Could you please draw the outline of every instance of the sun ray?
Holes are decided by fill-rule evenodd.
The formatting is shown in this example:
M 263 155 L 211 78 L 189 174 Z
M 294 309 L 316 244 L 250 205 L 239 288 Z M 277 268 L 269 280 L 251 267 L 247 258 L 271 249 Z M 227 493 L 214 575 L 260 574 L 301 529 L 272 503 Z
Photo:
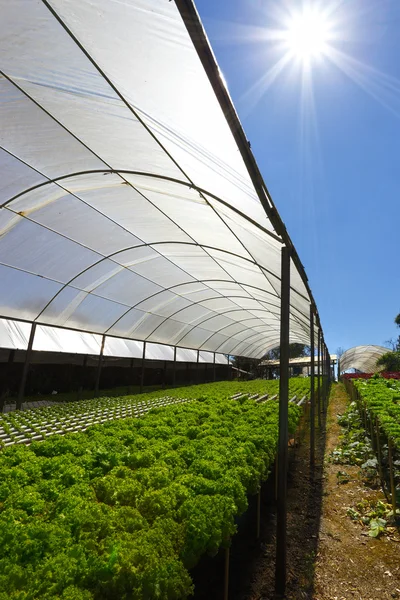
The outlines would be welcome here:
M 289 53 L 286 53 L 245 92 L 238 100 L 238 105 L 242 106 L 241 112 L 245 117 L 253 110 L 260 101 L 264 95 L 271 86 L 282 73 L 291 61 L 291 57 Z
M 400 81 L 397 79 L 378 70 L 373 67 L 362 62 L 337 49 L 333 48 L 328 56 L 329 60 L 349 78 L 371 97 L 398 118 L 400 118 Z

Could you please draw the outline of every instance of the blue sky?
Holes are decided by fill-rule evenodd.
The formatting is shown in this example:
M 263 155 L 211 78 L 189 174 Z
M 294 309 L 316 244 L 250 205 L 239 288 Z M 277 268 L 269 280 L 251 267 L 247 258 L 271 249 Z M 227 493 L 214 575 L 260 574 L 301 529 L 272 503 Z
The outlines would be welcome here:
M 265 181 L 303 262 L 318 306 L 327 343 L 332 354 L 340 346 L 346 349 L 359 344 L 382 344 L 399 333 L 393 321 L 400 310 L 400 42 L 400 0 L 325 0 L 319 4 L 331 13 L 325 20 L 330 29 L 329 51 L 310 60 L 306 86 L 302 87 L 303 62 L 293 56 L 275 79 L 268 75 L 286 51 L 270 32 L 285 29 L 287 14 L 299 15 L 302 0 L 196 0 L 197 7 Z M 318 15 L 318 5 L 314 2 L 312 9 Z M 270 86 L 259 84 L 269 78 Z

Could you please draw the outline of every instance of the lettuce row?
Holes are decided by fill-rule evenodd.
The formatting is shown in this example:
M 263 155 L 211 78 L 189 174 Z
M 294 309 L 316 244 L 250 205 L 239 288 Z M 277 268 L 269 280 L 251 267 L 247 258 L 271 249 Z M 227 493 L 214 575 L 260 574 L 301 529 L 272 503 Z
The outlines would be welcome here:
M 278 402 L 259 404 L 251 400 L 237 402 L 224 398 L 216 399 L 207 394 L 204 400 L 154 409 L 140 419 L 122 419 L 90 427 L 86 432 L 54 436 L 43 442 L 34 442 L 29 447 L 16 445 L 6 449 L 0 455 L 0 599 L 124 600 L 185 598 L 193 592 L 189 571 L 204 553 L 215 554 L 221 546 L 227 546 L 236 529 L 235 517 L 247 509 L 247 495 L 256 493 L 262 480 L 266 479 L 277 448 Z M 295 404 L 289 404 L 289 430 L 294 433 L 301 411 Z

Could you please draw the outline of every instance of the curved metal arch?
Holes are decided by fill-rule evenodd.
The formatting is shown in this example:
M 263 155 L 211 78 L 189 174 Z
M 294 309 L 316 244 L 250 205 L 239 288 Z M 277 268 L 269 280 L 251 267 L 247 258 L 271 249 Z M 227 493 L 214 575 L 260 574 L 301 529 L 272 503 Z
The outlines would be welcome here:
M 305 343 L 304 340 L 300 339 L 300 338 L 295 336 L 298 341 L 294 343 Z M 280 340 L 279 334 L 278 333 L 277 343 L 276 341 L 276 346 L 279 346 Z M 248 347 L 252 347 L 253 344 L 251 344 L 245 348 L 245 352 L 246 351 L 250 348 Z M 257 348 L 261 348 L 263 345 L 263 343 L 260 343 L 257 347 Z
M 205 339 L 200 347 L 200 349 L 212 339 L 215 335 L 220 334 L 222 330 L 226 328 L 231 326 L 232 324 L 223 327 L 218 330 L 214 331 Z M 231 336 L 221 344 L 220 343 L 216 350 L 213 350 L 213 352 L 219 352 L 219 348 L 229 340 L 233 340 L 237 341 L 235 336 L 241 333 L 247 329 L 245 327 Z M 269 326 L 264 324 L 256 325 L 254 329 L 259 329 L 260 327 L 267 328 L 262 332 L 263 335 L 264 335 L 267 330 L 268 332 Z M 248 318 L 234 322 L 239 323 L 243 323 L 251 319 Z M 197 325 L 188 331 L 186 335 L 190 333 L 197 327 Z M 257 334 L 261 333 L 257 331 Z
M 253 344 L 249 346 L 245 346 L 247 347 L 242 351 L 247 352 L 250 348 L 252 351 L 253 347 L 256 354 L 260 350 L 265 346 L 265 342 L 262 342 L 258 344 Z M 274 346 L 272 347 L 275 347 L 275 345 L 279 345 L 279 338 L 276 343 L 274 340 Z
M 51 179 L 44 175 L 42 175 L 48 179 L 17 194 L 0 205 L 2 209 L 20 197 L 35 190 L 53 183 L 57 184 L 58 182 L 63 180 L 90 174 L 101 174 L 132 175 L 146 177 L 177 184 L 195 190 L 201 194 L 205 194 L 217 202 L 223 205 L 250 223 L 258 229 L 281 244 L 283 243 L 281 238 L 272 232 L 265 228 L 233 206 L 213 193 L 202 188 L 189 181 L 187 182 L 171 177 L 147 172 L 124 169 L 93 169 L 74 172 L 59 176 Z M 134 185 L 130 183 L 133 189 L 136 189 Z
M 140 248 L 140 247 L 157 245 L 158 243 L 155 242 L 147 244 L 137 244 L 134 246 L 122 249 L 111 254 L 110 256 L 128 251 L 130 249 Z M 183 285 L 189 285 L 198 282 L 206 284 L 206 280 L 203 281 L 194 279 L 192 278 L 190 282 L 186 282 L 186 284 L 181 283 L 171 287 L 171 289 L 174 287 L 179 287 Z M 278 296 L 269 292 L 262 288 L 257 288 L 257 286 L 253 286 L 250 284 L 245 284 L 246 286 L 251 288 L 258 289 L 264 293 L 264 294 L 268 294 L 273 296 L 279 298 Z M 186 244 L 202 246 L 196 243 L 186 242 L 171 242 L 160 242 L 161 244 L 164 243 L 168 244 L 173 243 L 182 244 Z M 105 257 L 99 261 L 88 267 L 84 270 L 82 272 L 89 270 L 98 264 L 103 260 L 105 260 Z M 46 308 L 56 296 L 53 297 L 53 298 L 39 314 L 35 320 L 38 319 L 43 312 Z M 268 304 L 266 300 L 261 300 L 254 298 L 254 300 L 263 304 Z M 154 295 L 163 293 L 165 291 L 169 288 L 164 288 L 154 294 Z M 216 313 L 210 317 L 210 319 L 216 316 L 220 315 L 224 315 L 226 313 Z M 302 315 L 304 315 L 296 306 L 292 308 Z M 67 284 L 62 287 L 58 293 L 59 293 L 69 284 Z M 134 307 L 128 307 L 128 310 L 124 314 L 130 311 Z M 208 280 L 209 284 L 210 283 L 220 280 Z M 253 262 L 246 258 L 236 255 L 240 258 L 243 258 L 248 261 Z M 231 283 L 235 280 L 229 279 L 231 280 L 227 280 L 227 283 Z M 238 296 L 234 296 L 230 299 L 234 302 L 236 297 Z M 203 343 L 203 346 L 209 339 L 208 337 Z M 125 267 L 117 263 L 115 264 L 123 268 Z M 236 282 L 237 285 L 245 285 L 238 282 Z M 226 298 L 228 296 L 221 296 L 223 295 L 217 297 Z M 214 249 L 224 252 L 224 251 L 217 248 Z M 168 260 L 168 258 L 162 255 L 164 259 Z M 146 300 L 141 300 L 138 305 Z M 244 308 L 240 308 L 240 310 L 248 310 Z M 76 275 L 73 279 L 74 279 L 80 275 Z M 146 277 L 142 276 L 144 279 L 148 279 Z M 112 325 L 107 331 L 114 326 Z M 210 337 L 215 333 L 217 332 L 213 332 Z M 185 334 L 186 336 L 191 330 Z M 192 277 L 189 273 L 188 276 Z M 275 309 L 275 305 L 270 305 L 273 306 Z M 201 325 L 200 322 L 197 326 Z M 235 255 L 234 253 L 228 253 Z M 184 272 L 184 269 L 180 269 Z M 270 312 L 269 314 L 275 314 Z M 176 266 L 175 263 L 172 264 Z M 150 280 L 152 283 L 155 283 Z M 19 269 L 22 270 L 24 269 Z M 98 294 L 93 294 L 96 295 Z M 185 309 L 180 309 L 183 310 Z M 256 318 L 258 317 L 253 317 Z
M 240 345 L 245 344 L 243 350 L 241 351 L 247 351 L 247 349 L 255 345 L 257 345 L 256 344 L 258 340 L 256 338 L 249 343 L 246 343 L 246 340 L 242 340 L 236 344 L 232 350 L 233 355 L 236 351 L 236 350 Z M 262 337 L 260 336 L 256 336 L 261 338 L 260 339 L 264 339 L 265 337 L 263 334 Z M 279 338 L 279 333 L 278 336 Z
M 154 242 L 137 244 L 133 246 L 127 247 L 104 256 L 100 259 L 79 272 L 67 282 L 63 284 L 61 289 L 55 294 L 39 314 L 38 319 L 41 315 L 62 291 L 69 286 L 74 287 L 73 281 L 85 273 L 96 267 L 107 260 L 113 260 L 114 257 L 125 252 L 145 247 L 153 248 L 153 246 L 170 245 L 185 245 L 197 247 L 202 249 L 217 250 L 226 254 L 242 259 L 258 266 L 260 266 L 249 259 L 242 257 L 235 253 L 215 247 L 194 242 L 174 241 L 162 241 L 158 242 Z M 194 278 L 190 273 L 177 265 L 166 256 L 158 252 L 159 256 L 163 258 L 188 275 L 191 279 L 190 283 L 202 282 L 203 280 Z M 113 261 L 118 266 L 122 269 L 127 269 L 134 273 L 132 269 L 117 262 Z M 137 275 L 156 285 L 158 284 L 144 275 Z M 279 296 L 261 288 L 258 288 L 267 294 L 279 298 Z M 226 282 L 243 285 L 232 278 Z M 129 308 L 133 308 L 142 302 L 154 296 L 152 295 Z M 155 295 L 172 288 L 164 288 L 153 295 Z M 102 283 L 104 283 L 113 277 L 115 273 L 105 279 Z M 186 283 L 176 284 L 178 285 L 185 285 Z M 156 248 L 153 249 L 157 252 Z M 124 316 L 123 314 L 120 318 Z
M 265 324 L 266 323 L 261 323 L 262 317 L 257 317 L 253 316 L 253 317 L 248 318 L 235 322 L 240 323 L 255 319 L 261 320 L 260 321 L 260 324 L 250 328 L 250 330 L 254 332 L 256 329 L 260 329 L 260 327 L 266 328 L 263 334 L 270 329 L 270 326 Z M 218 333 L 219 333 L 224 329 L 232 325 L 231 324 L 224 327 L 219 330 L 212 332 L 209 337 L 204 340 L 202 346 L 211 340 L 212 337 Z M 241 330 L 242 331 L 237 332 L 228 339 L 236 339 L 235 337 L 236 335 L 245 331 L 246 327 Z M 274 313 L 269 312 L 268 314 L 272 315 L 274 319 L 279 320 L 279 315 L 275 315 Z M 225 341 L 220 344 L 215 351 L 218 352 L 219 348 L 225 344 Z M 241 309 L 244 310 L 248 309 Z M 260 332 L 255 332 L 258 333 Z
M 243 312 L 245 309 L 239 307 L 236 309 L 231 309 L 223 313 L 210 315 L 192 327 L 181 336 L 177 342 L 178 346 L 183 338 L 184 339 L 188 335 L 194 330 L 198 328 L 202 329 L 202 324 L 206 323 L 216 317 L 225 317 L 229 314 L 239 312 Z M 208 340 L 208 339 L 217 333 L 217 331 L 210 332 L 207 330 L 203 330 L 211 333 L 209 335 L 199 348 L 200 351 L 202 347 Z M 149 335 L 153 335 L 157 328 Z M 232 325 L 235 321 L 234 321 L 228 325 Z M 241 322 L 240 320 L 236 322 Z M 246 316 L 246 320 L 248 319 Z M 233 337 L 235 336 L 230 336 Z
M 100 158 L 100 156 L 95 153 L 88 147 L 68 129 L 38 103 L 24 90 L 18 86 L 15 82 L 6 75 L 5 75 L 12 85 L 16 86 L 22 94 L 23 94 L 27 97 L 33 102 L 61 127 L 67 131 L 71 135 L 79 142 L 83 145 L 104 164 L 110 167 L 110 172 L 114 171 L 107 162 Z M 216 211 L 215 207 L 210 204 L 205 195 L 206 193 L 210 198 L 214 197 L 214 199 L 219 201 L 224 202 L 216 196 L 209 192 L 201 192 L 199 187 L 198 190 L 200 195 L 215 213 L 219 219 L 223 222 L 225 226 L 230 232 L 237 240 L 242 246 L 247 253 L 254 259 L 252 253 L 248 250 L 243 242 L 239 239 L 237 235 L 226 222 L 222 215 Z M 264 269 L 257 265 L 261 273 L 266 279 L 271 287 L 274 288 L 266 274 L 268 270 L 264 268 Z M 131 182 L 126 181 L 124 177 L 125 183 L 129 183 L 129 184 L 135 191 L 145 197 L 148 202 L 154 206 L 152 202 L 138 190 L 133 186 Z M 44 177 L 46 177 L 47 181 L 37 185 L 46 185 L 52 182 L 44 174 L 40 174 Z M 169 215 L 165 215 L 172 223 L 176 224 Z M 185 172 L 181 169 L 180 169 L 183 175 L 190 181 L 191 181 L 187 176 Z M 67 192 L 75 197 L 79 198 L 79 200 L 83 202 L 82 199 L 77 196 L 66 190 Z M 158 208 L 160 207 L 156 207 L 163 215 L 165 213 Z M 186 183 L 176 179 L 177 182 L 185 184 Z M 63 290 L 59 290 L 53 299 Z M 118 176 L 121 176 L 122 171 L 118 171 Z M 265 231 L 271 235 L 274 235 L 266 229 Z M 9 201 L 8 201 L 1 206 L 6 206 Z M 210 257 L 216 262 L 215 257 Z M 233 207 L 230 208 L 233 210 L 238 210 Z M 218 265 L 222 268 L 226 271 L 222 265 Z M 186 231 L 185 234 L 189 237 L 193 237 L 188 235 Z M 160 178 L 160 176 L 155 175 L 151 175 Z M 37 318 L 44 312 L 42 311 Z M 48 305 L 42 310 L 46 310 L 46 309 Z M 231 206 L 227 204 L 228 208 Z M 38 173 L 40 172 L 35 169 Z M 50 303 L 53 301 L 51 299 Z M 193 187 L 192 185 L 189 187 Z M 102 170 L 99 171 L 102 172 Z
M 179 345 L 182 339 L 183 339 L 193 331 L 194 329 L 199 328 L 201 329 L 201 325 L 212 319 L 216 316 L 225 316 L 232 313 L 245 311 L 245 309 L 239 307 L 236 309 L 229 309 L 231 310 L 225 312 L 220 315 L 213 315 L 210 317 L 208 317 L 195 325 L 188 330 L 190 331 L 185 332 L 185 334 L 181 336 L 175 345 Z M 199 346 L 199 350 L 201 350 L 203 346 L 212 335 L 215 335 L 216 332 L 211 332 L 211 336 L 207 337 L 207 339 Z M 153 333 L 150 335 L 153 335 L 154 331 Z
M 206 285 L 209 283 L 221 282 L 232 283 L 232 281 L 228 280 L 217 280 L 211 279 L 209 280 L 197 280 L 184 283 L 175 284 L 174 286 L 170 286 L 169 288 L 165 288 L 158 292 L 150 296 L 146 299 L 141 301 L 132 307 L 126 307 L 129 309 L 123 314 L 127 314 L 131 310 L 141 303 L 153 297 L 166 291 L 170 291 L 177 287 L 188 285 L 195 283 L 201 283 Z M 36 322 L 46 325 L 67 329 L 75 331 L 81 331 L 77 329 L 66 326 L 42 322 L 38 320 L 40 316 L 45 309 L 42 309 L 39 315 L 32 320 L 20 319 L 22 318 L 6 316 L 5 314 L 2 318 L 11 319 L 18 321 L 31 323 Z M 3 265 L 10 268 L 26 273 L 34 275 L 53 282 L 57 283 L 56 281 L 48 277 L 44 276 L 39 276 L 30 272 L 25 269 L 15 267 L 11 267 L 8 265 Z M 107 333 L 115 325 L 111 325 L 104 333 L 111 337 L 115 337 L 119 339 L 125 339 L 121 336 L 115 335 Z M 216 299 L 221 298 L 229 299 L 234 303 L 237 296 L 230 297 L 221 295 L 216 297 Z M 103 299 L 107 299 L 102 296 L 100 296 L 91 292 L 84 292 L 90 294 Z M 247 287 L 252 287 L 261 291 L 265 291 L 256 286 L 252 286 L 246 283 Z M 81 330 L 89 333 L 98 334 L 100 333 L 89 330 Z M 127 306 L 116 301 L 112 301 L 123 306 Z M 268 304 L 267 300 L 263 300 L 262 303 Z M 85 291 L 75 287 L 72 289 L 76 289 L 81 291 Z M 271 304 L 272 308 L 276 308 L 276 305 Z M 216 313 L 216 315 L 222 315 L 225 313 Z M 248 309 L 240 308 L 240 310 L 246 310 Z M 210 288 L 209 287 L 210 291 L 216 291 Z M 185 296 L 181 296 L 179 297 L 185 298 Z M 246 300 L 249 296 L 245 296 Z M 203 302 L 208 300 L 206 298 Z M 269 314 L 275 314 L 270 312 Z M 148 314 L 154 314 L 153 312 Z M 257 318 L 256 316 L 251 318 Z M 161 341 L 156 343 L 162 343 Z M 302 314 L 298 309 L 296 309 Z M 119 321 L 118 319 L 115 323 Z
M 281 240 L 266 229 L 258 224 L 249 217 L 217 196 L 201 188 L 189 183 L 170 177 L 147 173 L 138 171 L 134 171 L 122 169 L 99 169 L 97 170 L 88 170 L 60 176 L 51 180 L 47 178 L 47 181 L 36 185 L 16 195 L 5 203 L 0 206 L 5 207 L 9 203 L 21 196 L 33 190 L 47 185 L 51 183 L 57 183 L 62 180 L 86 174 L 113 173 L 118 175 L 123 174 L 130 174 L 164 180 L 196 190 L 201 194 L 205 194 L 224 205 L 229 209 L 238 214 L 243 218 L 271 237 L 275 237 L 276 240 L 281 243 Z M 265 277 L 271 287 L 275 290 L 267 275 L 277 278 L 279 280 L 278 276 L 256 260 L 245 245 L 231 229 L 220 214 L 216 213 L 225 226 L 243 247 L 247 253 L 251 256 L 252 260 L 249 259 L 236 253 L 229 253 L 247 262 L 251 262 L 260 269 L 260 273 Z M 154 206 L 173 223 L 177 225 L 172 219 L 157 207 L 145 196 L 140 192 L 129 182 L 127 181 L 136 192 L 141 194 L 150 204 Z M 215 247 L 210 246 L 203 244 L 198 244 L 194 241 L 195 244 L 203 248 L 228 253 L 228 251 Z M 291 291 L 307 301 L 311 299 L 306 297 L 297 290 L 291 286 Z M 103 261 L 101 260 L 76 275 L 76 277 Z M 63 187 L 67 193 L 84 202 L 81 198 Z M 219 267 L 226 271 L 214 256 L 210 258 L 215 261 Z M 63 290 L 60 290 L 49 303 L 51 303 L 54 299 Z M 190 237 L 185 230 L 178 226 L 184 233 Z M 108 255 L 102 259 L 111 258 L 112 255 Z M 126 251 L 133 248 L 128 248 L 117 252 Z M 205 200 L 210 207 L 215 212 L 214 208 Z M 152 244 L 147 244 L 148 246 L 155 245 L 156 241 Z M 184 270 L 180 269 L 190 276 L 192 276 Z M 174 242 L 177 243 L 186 243 L 184 242 Z M 173 242 L 164 242 L 168 244 Z M 119 227 L 121 224 L 116 223 Z M 278 298 L 278 294 L 275 292 Z
M 223 296 L 214 296 L 216 297 L 200 300 L 192 303 L 188 306 L 179 309 L 164 319 L 148 336 L 151 336 L 170 319 L 178 323 L 185 324 L 177 319 L 174 319 L 174 317 L 185 310 L 190 308 L 193 306 L 201 305 L 201 306 L 214 314 L 203 321 L 196 324 L 194 327 L 198 326 L 212 318 L 225 316 L 226 312 L 217 312 L 213 309 L 209 309 L 206 307 L 201 304 L 210 300 L 222 300 L 231 299 Z M 243 299 L 248 297 L 246 296 L 236 296 L 234 298 L 239 298 Z M 234 322 L 221 328 L 222 329 L 231 326 Z M 238 307 L 242 310 L 247 310 L 242 308 Z M 191 325 L 188 322 L 187 325 Z
M 270 331 L 270 327 L 266 325 L 258 325 L 253 329 L 258 329 L 261 327 L 265 327 L 267 328 L 265 331 L 256 333 L 266 333 L 269 329 Z M 220 348 L 226 343 L 225 341 L 221 343 L 216 350 L 216 352 L 221 352 Z M 237 333 L 242 333 L 247 328 L 244 328 L 239 332 Z M 246 340 L 241 340 L 241 342 L 244 342 Z M 245 321 L 244 319 L 243 323 Z M 238 344 L 235 346 L 236 347 Z M 240 322 L 242 322 L 241 320 Z M 206 341 L 208 341 L 207 339 Z
M 229 277 L 231 277 L 231 275 L 218 261 L 215 257 L 209 254 L 208 249 L 222 252 L 223 253 L 228 253 L 238 258 L 251 263 L 258 267 L 260 274 L 264 276 L 273 290 L 275 291 L 274 287 L 267 277 L 267 273 L 272 276 L 276 278 L 276 275 L 270 271 L 267 267 L 263 266 L 256 261 L 249 250 L 246 247 L 239 239 L 238 237 L 231 229 L 219 213 L 216 213 L 219 218 L 221 219 L 225 226 L 231 233 L 241 244 L 246 252 L 251 256 L 251 260 L 236 253 L 203 244 L 198 244 L 193 238 L 193 245 L 196 245 L 202 248 L 210 257 L 216 264 L 226 272 Z M 112 259 L 112 256 L 137 247 L 143 246 L 139 244 L 133 247 L 129 248 L 129 247 L 112 254 L 107 257 L 104 257 L 89 267 L 86 268 L 65 284 L 63 286 L 53 297 L 41 311 L 36 318 L 39 318 L 48 307 L 54 300 L 66 287 L 72 283 L 72 281 L 81 275 L 102 262 L 107 258 Z M 72 177 L 73 175 L 67 176 L 61 176 L 53 180 L 49 180 L 41 183 L 31 188 L 25 192 L 31 191 L 36 188 L 45 186 L 53 182 L 57 183 L 59 181 L 68 177 Z M 186 185 L 185 182 L 177 180 L 173 180 L 173 178 L 162 177 L 157 175 L 151 175 L 158 179 L 164 179 L 166 180 L 175 181 L 176 183 Z M 89 171 L 79 172 L 79 175 L 90 173 L 103 173 L 104 175 L 105 170 L 91 170 Z M 128 173 L 128 170 L 120 170 L 118 171 L 110 169 L 108 172 L 114 172 L 120 175 L 120 173 Z M 158 243 L 154 242 L 151 244 L 146 245 L 150 247 L 157 245 Z M 136 174 L 140 174 L 143 176 L 148 176 L 142 172 L 136 172 Z M 164 215 L 168 218 L 175 224 L 175 222 L 168 215 Z M 192 277 L 188 272 L 183 269 L 180 269 L 184 272 L 186 272 L 189 277 Z M 149 199 L 144 196 L 149 203 L 153 205 L 153 204 Z M 301 297 L 302 296 L 297 290 L 293 289 L 293 291 L 298 293 Z M 129 311 L 127 311 L 119 318 L 122 318 Z M 210 197 L 214 197 L 214 195 L 207 192 Z M 189 242 L 178 242 L 184 244 L 189 244 Z M 159 209 L 162 215 L 164 212 L 157 207 L 158 211 Z M 2 206 L 6 206 L 9 201 L 3 204 Z M 131 184 L 133 189 L 137 191 L 135 187 Z M 143 277 L 153 283 L 149 278 Z M 75 194 L 71 194 L 80 199 L 79 196 L 75 196 Z M 185 234 L 189 237 L 193 237 L 189 236 L 186 231 Z M 169 260 L 168 258 L 164 256 L 165 260 Z M 210 208 L 216 212 L 214 208 L 212 207 Z M 72 192 L 66 190 L 69 194 Z M 165 243 L 173 243 L 171 242 L 162 242 Z M 171 260 L 170 262 L 176 266 Z M 269 294 L 271 292 L 264 291 Z M 276 292 L 275 293 L 277 297 L 279 297 Z M 115 326 L 115 322 L 111 327 Z M 19 196 L 18 194 L 14 199 Z M 226 202 L 225 204 L 230 207 Z M 217 199 L 216 195 L 214 199 Z M 236 211 L 241 214 L 240 211 Z M 242 287 L 242 284 L 238 284 Z M 195 187 L 193 186 L 187 186 L 190 187 Z M 266 232 L 269 230 L 265 230 Z M 307 301 L 309 300 L 305 298 Z
M 267 278 L 266 273 L 268 273 L 276 278 L 277 276 L 264 266 L 258 263 L 255 259 L 251 260 L 246 257 L 244 257 L 235 253 L 229 252 L 219 248 L 215 247 L 208 246 L 203 244 L 203 245 L 193 242 L 193 245 L 198 245 L 204 249 L 208 249 L 207 248 L 231 254 L 245 261 L 251 262 L 259 268 L 261 273 L 265 276 L 272 288 L 274 289 L 271 283 Z M 80 275 L 89 270 L 107 258 L 112 259 L 112 254 L 105 257 L 79 273 L 71 280 L 65 284 L 49 302 L 39 314 L 36 318 L 39 318 L 44 311 L 51 303 L 63 290 L 66 287 L 76 278 Z M 53 181 L 55 182 L 61 179 L 72 177 L 74 175 L 65 175 L 67 176 L 62 176 L 53 180 L 49 180 L 33 187 L 36 188 L 50 183 Z M 151 244 L 138 244 L 132 247 L 130 247 L 120 250 L 116 253 L 114 255 L 137 247 L 141 247 L 145 245 L 150 247 L 157 244 L 154 242 Z M 164 178 L 169 179 L 175 181 L 175 183 L 186 185 L 188 187 L 193 187 L 186 183 L 178 180 L 173 180 L 173 178 Z M 292 288 L 293 292 L 297 293 L 301 297 L 305 299 L 306 301 L 310 301 L 310 299 L 306 298 L 299 292 L 296 289 Z M 114 172 L 118 174 L 124 172 L 121 170 L 111 170 L 110 168 L 109 172 Z M 148 176 L 148 174 L 141 172 L 130 172 L 146 176 Z M 214 260 L 219 266 L 225 270 L 217 261 L 215 257 L 211 256 L 212 260 Z M 176 267 L 181 269 L 183 273 L 186 272 L 189 277 L 193 276 L 180 267 Z M 102 170 L 92 170 L 89 172 L 100 172 L 102 173 L 106 171 Z M 208 192 L 204 192 L 209 194 L 210 197 L 214 197 L 217 200 L 221 200 Z M 229 227 L 222 218 L 223 222 L 230 232 L 231 231 Z M 243 243 L 242 244 L 247 253 L 251 254 Z M 242 215 L 246 220 L 253 221 L 244 215 Z M 235 210 L 235 209 L 226 203 L 229 209 Z M 80 174 L 87 173 L 90 171 L 86 171 L 84 172 L 80 172 Z M 231 233 L 237 238 L 236 234 L 232 232 Z M 185 243 L 189 244 L 189 242 L 178 242 L 181 243 Z M 153 283 L 155 283 L 150 280 L 142 275 L 146 279 L 147 279 Z M 165 260 L 169 260 L 168 258 L 164 256 Z M 153 175 L 152 176 L 159 178 L 159 176 Z M 271 293 L 264 290 L 262 290 L 266 293 Z M 268 234 L 268 229 L 264 231 Z M 167 243 L 175 243 L 173 242 L 164 242 Z M 67 190 L 66 191 L 68 193 L 72 193 Z M 240 211 L 235 211 L 240 214 Z M 264 228 L 260 227 L 259 228 L 264 230 Z M 30 188 L 28 191 L 34 188 Z M 171 263 L 176 266 L 175 263 Z M 150 202 L 147 198 L 145 199 Z M 238 285 L 243 285 L 242 283 Z M 279 296 L 276 294 L 277 298 Z M 221 202 L 224 203 L 224 201 Z M 124 268 L 124 266 L 121 267 Z M 120 263 L 115 263 L 118 264 Z M 161 294 L 161 289 L 160 292 Z

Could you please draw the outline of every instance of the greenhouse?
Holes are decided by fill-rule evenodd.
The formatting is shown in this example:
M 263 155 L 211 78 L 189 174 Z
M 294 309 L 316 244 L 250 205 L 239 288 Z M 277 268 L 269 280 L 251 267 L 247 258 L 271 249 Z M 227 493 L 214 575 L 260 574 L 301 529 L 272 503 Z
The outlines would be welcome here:
M 338 373 L 339 375 L 347 370 L 354 369 L 363 373 L 373 373 L 378 370 L 377 361 L 382 355 L 388 352 L 388 348 L 374 345 L 368 345 L 364 346 L 359 346 L 351 348 L 346 351 L 341 355 L 338 366 Z
M 259 172 L 193 5 L 189 2 L 165 3 L 155 1 L 123 4 L 102 2 L 95 9 L 82 2 L 12 2 L 2 13 L 3 42 L 1 192 L 0 291 L 3 347 L 14 348 L 18 336 L 20 347 L 64 351 L 72 337 L 55 327 L 89 333 L 72 346 L 125 357 L 144 356 L 144 343 L 154 344 L 161 359 L 173 361 L 174 347 L 201 352 L 200 359 L 215 361 L 211 353 L 259 358 L 280 342 L 282 247 L 288 250 L 287 284 L 290 309 L 289 341 L 310 344 L 310 308 L 319 329 L 319 318 L 305 272 Z M 8 346 L 3 340 L 10 339 L 10 327 L 16 331 Z M 109 35 L 110 27 L 119 32 L 117 39 Z M 57 38 L 56 48 L 44 40 Z M 19 46 L 17 53 L 12 43 L 17 38 Z
M 32 598 L 133 598 L 131 589 L 152 590 L 134 598 L 185 598 L 192 588 L 188 570 L 204 555 L 226 547 L 229 562 L 229 541 L 236 529 L 234 518 L 247 508 L 247 495 L 260 495 L 260 485 L 275 464 L 277 487 L 277 590 L 284 591 L 286 574 L 286 486 L 289 434 L 297 439 L 305 414 L 310 425 L 310 462 L 314 464 L 315 417 L 326 411 L 331 363 L 316 305 L 303 266 L 259 170 L 192 0 L 64 1 L 3 0 L 0 24 L 2 65 L 0 179 L 0 399 L 3 412 L 12 377 L 19 383 L 15 409 L 22 409 L 31 367 L 44 364 L 80 367 L 69 372 L 81 392 L 87 367 L 95 371 L 90 400 L 78 397 L 63 404 L 57 397 L 37 408 L 0 415 L 1 471 L 13 478 L 6 459 L 14 452 L 21 469 L 44 469 L 56 491 L 31 481 L 31 492 L 11 486 L 5 494 L 5 513 L 32 500 L 26 523 L 46 505 L 58 510 L 61 498 L 69 515 L 64 524 L 44 523 L 51 531 L 48 551 L 41 547 L 44 558 L 26 558 L 4 554 L 6 576 L 0 585 L 18 595 L 28 590 Z M 232 381 L 232 361 L 239 357 L 259 361 L 277 345 L 281 349 L 279 382 L 252 381 L 238 391 Z M 289 346 L 293 342 L 311 347 L 311 382 L 289 381 Z M 113 367 L 125 368 L 123 395 L 98 398 L 103 375 Z M 182 371 L 181 382 L 202 383 L 225 379 L 219 387 L 179 388 L 164 394 L 144 389 L 154 375 L 174 388 Z M 95 523 L 123 532 L 119 541 L 110 534 L 77 544 L 76 533 Z M 197 511 L 212 542 L 182 542 L 182 526 L 192 531 L 200 526 L 190 520 Z M 211 477 L 216 468 L 221 477 L 219 484 L 197 495 L 190 486 L 191 477 Z M 192 423 L 201 423 L 203 437 L 212 434 L 204 411 L 226 441 L 199 442 Z M 193 456 L 199 451 L 199 472 L 184 473 L 182 456 Z M 149 392 L 136 399 L 130 394 L 134 371 L 140 392 Z M 142 548 L 149 548 L 159 558 L 142 563 Z M 151 493 L 137 479 L 146 468 Z M 233 468 L 224 449 L 227 443 L 239 465 Z M 152 437 L 146 427 L 165 432 L 165 441 Z M 74 517 L 80 520 L 86 508 L 88 521 L 73 530 Z M 162 486 L 180 509 L 175 515 Z M 174 445 L 181 436 L 185 441 L 181 456 Z M 56 571 L 65 558 L 65 581 Z M 212 512 L 222 523 L 212 531 Z M 58 541 L 64 534 L 69 555 Z M 221 476 L 231 468 L 233 481 Z M 87 565 L 86 574 L 70 574 Z M 44 577 L 52 581 L 45 594 Z M 165 545 L 154 543 L 159 535 Z

